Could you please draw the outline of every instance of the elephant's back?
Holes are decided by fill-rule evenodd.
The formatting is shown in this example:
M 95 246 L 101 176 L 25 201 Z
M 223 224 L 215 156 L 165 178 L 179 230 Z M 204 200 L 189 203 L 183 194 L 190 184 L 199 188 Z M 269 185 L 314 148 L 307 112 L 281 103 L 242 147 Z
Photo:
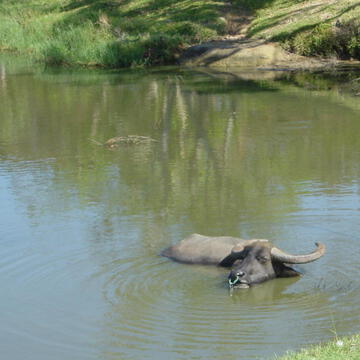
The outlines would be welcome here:
M 198 234 L 193 234 L 177 243 L 167 248 L 162 253 L 162 255 L 170 258 L 176 261 L 187 263 L 200 264 L 219 264 L 226 256 L 230 254 L 232 248 L 243 241 L 242 239 L 233 237 L 224 236 L 216 237 L 206 236 Z

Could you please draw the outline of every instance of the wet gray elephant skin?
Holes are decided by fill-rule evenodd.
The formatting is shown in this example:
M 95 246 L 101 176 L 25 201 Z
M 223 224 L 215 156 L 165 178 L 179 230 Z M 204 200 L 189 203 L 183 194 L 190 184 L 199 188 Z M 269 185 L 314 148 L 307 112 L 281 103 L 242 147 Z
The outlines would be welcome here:
M 228 278 L 230 287 L 247 288 L 254 284 L 260 283 L 278 277 L 287 277 L 298 276 L 299 272 L 291 268 L 289 265 L 294 264 L 305 264 L 319 259 L 325 252 L 325 246 L 320 243 L 316 243 L 316 248 L 313 252 L 302 255 L 291 255 L 275 247 L 269 240 L 261 239 L 244 240 L 239 238 L 223 236 L 219 237 L 204 236 L 199 234 L 193 234 L 178 243 L 165 249 L 161 254 L 176 261 L 184 263 L 193 264 L 213 265 L 223 267 L 231 268 Z

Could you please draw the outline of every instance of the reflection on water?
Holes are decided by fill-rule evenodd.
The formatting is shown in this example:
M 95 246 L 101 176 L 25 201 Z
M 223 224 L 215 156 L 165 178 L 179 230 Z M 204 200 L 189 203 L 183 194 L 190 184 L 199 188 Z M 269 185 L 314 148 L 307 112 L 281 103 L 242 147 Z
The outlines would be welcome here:
M 231 74 L 173 69 L 129 72 L 63 71 L 37 69 L 3 58 L 0 67 L 0 216 L 1 220 L 0 281 L 2 291 L 1 346 L 4 357 L 13 359 L 152 359 L 156 358 L 245 359 L 264 357 L 330 338 L 335 330 L 339 335 L 359 331 L 358 321 L 360 288 L 358 259 L 360 151 L 359 101 L 349 86 L 360 74 L 348 72 L 334 75 L 284 74 L 259 73 Z M 298 279 L 279 279 L 244 290 L 229 292 L 226 285 L 226 270 L 178 264 L 158 256 L 161 249 L 193 232 L 215 235 L 267 238 L 288 252 L 309 252 L 316 240 L 327 244 L 327 254 L 319 261 L 298 268 L 304 275 Z M 159 141 L 135 146 L 125 145 L 113 150 L 94 144 L 93 140 L 103 143 L 109 138 L 132 134 L 149 136 Z

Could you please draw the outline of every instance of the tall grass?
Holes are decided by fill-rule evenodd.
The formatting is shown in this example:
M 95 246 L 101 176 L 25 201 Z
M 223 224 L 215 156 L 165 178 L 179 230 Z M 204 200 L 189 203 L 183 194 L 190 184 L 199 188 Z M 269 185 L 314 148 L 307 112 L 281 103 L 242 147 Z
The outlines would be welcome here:
M 11 50 L 26 54 L 31 58 L 45 63 L 61 65 L 95 65 L 109 67 L 123 67 L 145 65 L 157 65 L 174 63 L 183 49 L 190 45 L 217 38 L 227 32 L 222 10 L 229 7 L 229 3 L 219 0 L 126 0 L 122 1 L 100 0 L 28 0 L 24 1 L 2 0 L 0 4 L 0 50 Z M 248 32 L 249 36 L 282 41 L 289 50 L 308 56 L 336 56 L 343 59 L 355 58 L 360 59 L 360 19 L 360 9 L 357 0 L 340 1 L 328 6 L 327 2 L 312 0 L 231 0 L 235 10 L 247 9 L 252 11 L 254 17 Z
M 212 0 L 199 0 L 195 1 L 183 0 L 160 0 L 155 2 L 150 0 L 136 0 L 125 2 L 94 1 L 86 0 L 79 2 L 67 0 L 55 0 L 51 3 L 41 0 L 30 0 L 23 2 L 5 0 L 0 6 L 0 50 L 10 50 L 27 54 L 33 59 L 50 64 L 63 65 L 96 65 L 110 67 L 124 67 L 138 65 L 149 65 L 173 63 L 183 48 L 188 45 L 214 38 L 224 30 L 218 9 L 222 4 Z
M 56 16 L 52 16 L 48 21 L 34 17 L 27 21 L 16 16 L 8 17 L 0 17 L 0 48 L 29 54 L 36 60 L 55 65 L 99 65 L 109 67 L 120 67 L 144 64 L 161 64 L 171 62 L 176 54 L 176 50 L 181 46 L 181 40 L 179 36 L 163 35 L 161 36 L 146 34 L 136 36 L 132 35 L 124 35 L 117 39 L 109 28 L 102 27 L 90 21 L 86 21 L 79 25 L 56 25 Z
M 41 43 L 38 57 L 46 63 L 55 64 L 101 64 L 104 51 L 107 49 L 109 43 L 112 41 L 111 36 L 107 31 L 97 27 L 89 21 L 79 26 L 73 26 L 71 25 L 64 29 L 55 26 L 51 31 L 51 35 Z

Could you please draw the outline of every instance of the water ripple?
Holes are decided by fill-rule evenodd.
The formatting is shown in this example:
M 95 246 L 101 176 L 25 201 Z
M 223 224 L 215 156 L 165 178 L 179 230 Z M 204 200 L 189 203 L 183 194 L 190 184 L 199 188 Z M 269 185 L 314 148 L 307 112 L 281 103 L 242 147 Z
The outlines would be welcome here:
M 278 279 L 244 290 L 240 289 L 230 293 L 226 284 L 227 271 L 215 268 L 178 264 L 155 257 L 145 260 L 141 256 L 113 262 L 111 274 L 104 285 L 104 296 L 112 307 L 111 314 L 118 314 L 108 319 L 109 336 L 116 339 L 128 339 L 120 343 L 122 347 L 138 347 L 140 342 L 146 349 L 148 343 L 162 345 L 162 338 L 171 337 L 176 344 L 180 342 L 183 349 L 193 350 L 201 346 L 211 347 L 216 343 L 223 343 L 234 348 L 240 344 L 249 349 L 252 343 L 261 343 L 274 324 L 282 324 L 284 330 L 272 338 L 273 343 L 281 342 L 281 336 L 286 336 L 286 331 L 295 323 L 299 324 L 293 332 L 305 341 L 309 338 L 309 334 L 316 336 L 329 329 L 329 314 L 335 311 L 338 301 L 332 297 L 340 291 L 342 296 L 346 298 L 353 289 L 345 272 L 341 287 L 335 283 L 331 284 L 307 275 L 298 279 Z M 352 321 L 352 314 L 343 316 L 342 321 Z M 180 358 L 189 356 L 186 350 L 184 357 L 179 353 Z M 288 322 L 289 316 L 293 321 Z

